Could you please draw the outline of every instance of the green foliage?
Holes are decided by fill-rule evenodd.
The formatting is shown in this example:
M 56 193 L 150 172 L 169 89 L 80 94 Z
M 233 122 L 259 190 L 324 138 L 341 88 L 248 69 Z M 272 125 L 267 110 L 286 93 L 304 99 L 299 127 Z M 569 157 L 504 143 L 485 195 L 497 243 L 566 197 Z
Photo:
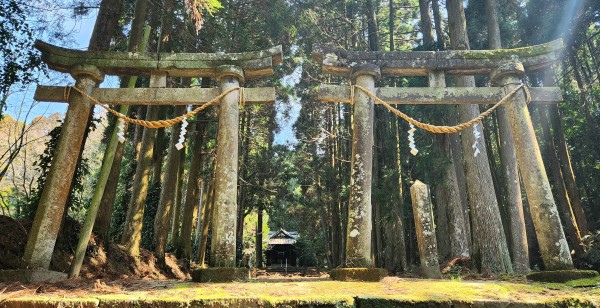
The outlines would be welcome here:
M 322 247 L 316 246 L 323 243 L 315 242 L 311 241 L 304 237 L 300 236 L 297 241 L 295 247 L 296 245 L 296 250 L 298 254 L 299 261 L 299 265 L 309 267 L 315 267 L 319 265 L 319 258 L 318 253 L 323 253 Z
M 41 65 L 41 61 L 37 52 L 33 47 L 34 39 L 34 34 L 27 21 L 26 2 L 19 0 L 0 0 L 0 43 L 0 118 L 1 120 L 5 105 L 7 96 L 10 88 L 17 83 L 26 84 L 34 80 Z
M 584 246 L 585 253 L 580 257 L 579 262 L 580 262 L 579 267 L 584 268 L 592 269 L 600 272 L 600 231 L 596 231 L 594 234 L 585 236 L 582 241 Z
M 46 143 L 46 148 L 34 165 L 39 172 L 40 175 L 37 180 L 37 187 L 32 193 L 30 198 L 20 201 L 25 203 L 22 206 L 22 217 L 28 219 L 33 219 L 37 210 L 43 190 L 50 168 L 58 142 L 63 123 L 53 129 L 49 133 L 50 138 Z M 70 192 L 66 203 L 69 209 L 80 211 L 88 207 L 88 203 L 85 201 L 83 179 L 90 173 L 88 160 L 82 157 L 77 163 Z M 95 120 L 89 128 L 89 130 L 95 129 Z

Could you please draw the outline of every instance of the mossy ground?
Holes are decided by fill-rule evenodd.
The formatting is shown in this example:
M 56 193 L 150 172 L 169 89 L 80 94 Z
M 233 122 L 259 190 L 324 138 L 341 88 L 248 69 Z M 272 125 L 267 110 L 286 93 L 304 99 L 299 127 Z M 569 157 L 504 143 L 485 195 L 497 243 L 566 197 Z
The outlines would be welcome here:
M 454 304 L 465 305 L 475 304 L 477 306 L 488 303 L 518 303 L 530 305 L 568 307 L 572 303 L 578 303 L 583 307 L 600 306 L 600 287 L 575 288 L 562 284 L 545 284 L 541 283 L 529 284 L 492 281 L 420 280 L 388 277 L 379 282 L 340 282 L 323 279 L 282 282 L 255 281 L 243 283 L 200 283 L 173 281 L 139 281 L 135 283 L 111 282 L 101 283 L 90 281 L 88 287 L 82 287 L 81 280 L 78 289 L 57 285 L 39 290 L 15 291 L 0 293 L 0 307 L 46 307 L 58 303 L 65 307 L 75 304 L 79 306 L 117 307 L 134 305 L 145 307 L 177 307 L 190 304 L 208 307 L 272 307 L 276 306 L 299 307 L 386 307 L 414 306 L 443 307 Z

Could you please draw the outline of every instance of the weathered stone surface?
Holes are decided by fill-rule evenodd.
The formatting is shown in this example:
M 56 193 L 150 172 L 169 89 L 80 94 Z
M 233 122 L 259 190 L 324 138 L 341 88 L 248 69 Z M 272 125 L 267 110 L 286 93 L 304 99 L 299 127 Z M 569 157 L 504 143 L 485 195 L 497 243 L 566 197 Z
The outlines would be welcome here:
M 372 163 L 373 153 L 373 138 L 374 100 L 361 91 L 355 94 L 352 148 L 350 194 L 348 210 L 348 219 L 345 267 L 374 267 L 371 253 L 372 212 L 371 195 Z M 375 88 L 375 78 L 379 73 L 378 67 L 364 67 L 362 71 L 355 71 L 356 83 L 372 92 Z
M 435 70 L 445 70 L 446 74 L 455 75 L 476 75 L 487 74 L 500 63 L 518 60 L 530 71 L 540 69 L 549 65 L 558 60 L 563 47 L 562 40 L 559 39 L 548 43 L 532 46 L 513 49 L 483 50 L 458 50 L 434 52 L 430 51 L 406 52 L 399 51 L 395 52 L 355 52 L 330 48 L 321 46 L 316 48 L 313 57 L 317 62 L 322 63 L 323 71 L 330 74 L 342 76 L 349 76 L 357 64 L 368 63 L 380 66 L 382 75 L 391 76 L 427 76 L 428 71 Z
M 96 88 L 92 90 L 91 96 L 103 103 L 114 105 L 198 105 L 206 103 L 220 94 L 221 90 L 217 88 L 140 88 L 128 89 L 106 88 Z M 275 99 L 275 89 L 271 87 L 244 88 L 244 103 L 251 104 L 274 103 Z M 64 91 L 64 87 L 52 86 L 38 86 L 34 95 L 34 99 L 38 101 L 53 102 L 65 102 Z M 216 102 L 212 105 L 219 105 L 221 102 Z
M 27 283 L 50 282 L 54 282 L 61 281 L 67 279 L 67 274 L 61 272 L 45 270 L 30 270 L 24 269 L 22 270 L 0 270 L 0 282 L 16 282 Z
M 172 77 L 215 77 L 217 67 L 226 64 L 232 64 L 240 67 L 243 71 L 246 78 L 253 78 L 267 76 L 273 73 L 272 67 L 282 62 L 282 47 L 278 46 L 269 49 L 253 52 L 220 54 L 212 53 L 136 53 L 96 51 L 84 51 L 62 48 L 38 40 L 35 44 L 36 48 L 42 52 L 42 59 L 52 69 L 63 72 L 69 72 L 72 67 L 79 64 L 94 65 L 105 74 L 114 75 L 148 75 L 155 71 L 161 71 Z
M 230 93 L 223 98 L 220 105 L 218 130 L 215 181 L 214 225 L 212 236 L 212 255 L 210 261 L 212 267 L 236 267 L 236 241 L 237 207 L 238 155 L 239 89 Z M 221 92 L 239 86 L 238 76 L 240 69 L 230 67 L 219 69 L 222 75 L 218 78 L 221 84 Z
M 406 87 L 399 88 L 389 87 L 376 88 L 374 93 L 384 101 L 390 104 L 495 104 L 506 95 L 504 88 L 500 87 L 455 88 L 440 88 Z M 322 84 L 319 89 L 319 100 L 327 102 L 336 102 L 351 103 L 351 92 L 349 86 Z M 549 104 L 557 103 L 562 101 L 562 91 L 556 87 L 534 87 L 529 88 L 531 95 L 532 103 Z M 355 96 L 361 90 L 355 90 Z M 61 95 L 57 93 L 54 95 Z
M 417 239 L 421 264 L 421 271 L 425 278 L 441 278 L 441 273 L 439 268 L 437 248 L 437 242 L 433 218 L 433 213 L 429 188 L 423 183 L 417 180 L 410 189 Z
M 562 283 L 573 280 L 587 278 L 593 278 L 599 276 L 599 274 L 597 271 L 589 270 L 557 270 L 559 271 L 554 271 L 532 272 L 526 276 L 528 280 L 536 281 L 541 282 L 549 282 Z
M 375 282 L 379 281 L 385 277 L 386 277 L 388 273 L 386 269 L 380 268 L 337 268 L 330 271 L 330 275 L 331 279 L 339 281 L 354 281 Z
M 245 268 L 221 267 L 215 267 L 213 268 L 202 268 L 196 269 L 192 271 L 192 281 L 197 282 L 225 282 L 242 281 L 246 281 L 251 278 L 249 269 Z
M 210 267 L 208 268 L 202 268 L 196 269 L 192 271 L 192 281 L 197 282 L 222 282 L 243 281 L 247 281 L 250 277 L 250 270 L 246 268 L 240 267 Z
M 89 115 L 94 105 L 78 93 L 71 93 L 70 102 L 48 175 L 45 183 L 25 250 L 23 265 L 25 269 L 36 269 L 48 270 L 52 254 L 61 223 L 70 187 L 73 177 Z M 80 66 L 76 75 L 78 79 L 75 86 L 89 94 L 100 81 L 96 68 L 88 67 L 90 74 L 85 74 Z
M 505 106 L 509 121 L 511 134 L 513 138 L 519 167 L 522 177 L 544 265 L 546 270 L 558 270 L 573 269 L 573 264 L 561 223 L 557 208 L 543 163 L 541 154 L 523 91 L 519 91 Z M 517 86 L 524 71 L 523 66 L 516 63 L 499 66 L 492 76 L 492 81 L 496 84 L 504 85 L 507 93 Z

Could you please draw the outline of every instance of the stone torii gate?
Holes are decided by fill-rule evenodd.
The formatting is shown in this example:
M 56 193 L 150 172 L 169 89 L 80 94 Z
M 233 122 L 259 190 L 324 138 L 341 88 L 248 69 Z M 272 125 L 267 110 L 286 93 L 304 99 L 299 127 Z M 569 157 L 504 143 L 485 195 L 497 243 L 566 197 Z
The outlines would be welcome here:
M 526 69 L 532 71 L 547 67 L 559 58 L 563 41 L 557 40 L 545 44 L 523 48 L 487 51 L 429 51 L 407 52 L 356 52 L 322 47 L 313 55 L 316 61 L 322 65 L 322 72 L 337 76 L 351 77 L 353 85 L 349 86 L 322 84 L 319 91 L 319 99 L 326 102 L 354 103 L 354 113 L 349 210 L 346 251 L 348 267 L 373 267 L 371 256 L 371 192 L 374 103 L 376 97 L 389 104 L 494 104 L 512 92 L 505 106 L 509 119 L 511 133 L 514 140 L 519 168 L 522 175 L 544 264 L 547 270 L 572 269 L 573 264 L 552 193 L 526 103 L 525 88 L 519 88 Z M 381 76 L 429 76 L 429 88 L 375 88 L 375 82 Z M 445 88 L 445 75 L 489 75 L 495 87 L 477 88 Z M 559 88 L 545 87 L 541 88 L 529 88 L 531 103 L 556 103 L 562 100 Z M 421 260 L 426 260 L 425 253 L 421 248 Z M 427 268 L 432 264 L 421 264 Z M 419 246 L 423 245 L 421 238 Z
M 77 91 L 72 91 L 68 97 L 69 106 L 32 228 L 30 232 L 23 260 L 26 271 L 19 274 L 24 280 L 41 280 L 52 278 L 52 273 L 47 271 L 59 230 L 89 114 L 93 108 L 90 97 L 104 104 L 155 105 L 202 105 L 227 92 L 221 99 L 218 129 L 218 144 L 216 164 L 215 212 L 214 216 L 215 226 L 213 236 L 214 254 L 210 265 L 228 268 L 235 268 L 235 241 L 237 202 L 239 101 L 251 104 L 270 103 L 275 101 L 275 88 L 239 88 L 245 79 L 265 77 L 273 74 L 273 66 L 282 62 L 281 46 L 255 52 L 220 54 L 196 53 L 138 53 L 82 51 L 66 49 L 38 41 L 34 44 L 42 53 L 42 59 L 51 69 L 71 74 L 76 81 L 75 86 Z M 98 88 L 105 75 L 139 75 L 150 76 L 153 88 L 119 89 Z M 165 88 L 167 77 L 210 77 L 220 83 L 220 88 Z M 39 101 L 64 102 L 67 98 L 66 87 L 38 86 L 34 98 Z M 240 101 L 240 92 L 243 96 Z

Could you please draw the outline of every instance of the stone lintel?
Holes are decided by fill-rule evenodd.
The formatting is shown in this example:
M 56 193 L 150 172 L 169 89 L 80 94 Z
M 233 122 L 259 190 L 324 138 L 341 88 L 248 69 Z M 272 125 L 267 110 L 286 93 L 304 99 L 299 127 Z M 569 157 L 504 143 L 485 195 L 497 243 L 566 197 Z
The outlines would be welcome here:
M 85 51 L 62 48 L 37 40 L 35 46 L 42 54 L 42 59 L 51 69 L 62 72 L 70 72 L 71 68 L 79 64 L 94 65 L 106 75 L 149 75 L 157 71 L 165 72 L 172 77 L 215 77 L 217 67 L 223 65 L 236 65 L 243 69 L 246 78 L 255 78 L 273 75 L 273 66 L 282 63 L 282 46 L 277 46 L 259 51 L 238 53 L 143 53 L 99 51 Z
M 45 270 L 16 269 L 18 270 L 0 270 L 0 282 L 15 282 L 28 283 L 51 282 L 55 282 L 62 281 L 67 279 L 67 274 L 62 272 Z
M 93 88 L 91 96 L 103 103 L 114 105 L 199 105 L 204 104 L 221 94 L 221 90 L 217 88 L 136 88 L 132 89 L 110 88 Z M 274 88 L 270 87 L 260 87 L 256 88 L 245 88 L 243 94 L 245 104 L 257 104 L 272 103 L 275 101 L 276 93 Z M 35 89 L 34 100 L 48 102 L 65 102 L 64 87 L 54 86 L 40 86 Z M 219 105 L 221 101 L 213 103 L 215 105 Z
M 505 91 L 503 87 L 492 87 L 458 88 L 453 87 L 447 88 L 417 87 L 396 88 L 392 87 L 385 87 L 381 88 L 377 88 L 375 92 L 378 97 L 390 104 L 495 104 L 506 95 Z M 350 87 L 348 86 L 321 84 L 319 91 L 319 100 L 326 102 L 335 102 L 350 103 Z M 556 103 L 562 101 L 562 91 L 557 87 L 531 87 L 530 91 L 532 99 L 532 103 L 549 104 Z M 361 90 L 355 90 L 355 94 Z
M 560 59 L 563 46 L 562 40 L 558 39 L 544 44 L 512 49 L 484 50 L 454 50 L 433 52 L 428 51 L 364 52 L 342 50 L 328 47 L 318 46 L 313 54 L 313 58 L 322 65 L 323 72 L 334 75 L 351 77 L 354 66 L 366 63 L 377 65 L 381 68 L 381 74 L 385 76 L 427 76 L 429 71 L 436 70 L 442 70 L 451 75 L 485 75 L 490 73 L 493 69 L 506 62 L 520 61 L 528 71 L 545 68 Z

